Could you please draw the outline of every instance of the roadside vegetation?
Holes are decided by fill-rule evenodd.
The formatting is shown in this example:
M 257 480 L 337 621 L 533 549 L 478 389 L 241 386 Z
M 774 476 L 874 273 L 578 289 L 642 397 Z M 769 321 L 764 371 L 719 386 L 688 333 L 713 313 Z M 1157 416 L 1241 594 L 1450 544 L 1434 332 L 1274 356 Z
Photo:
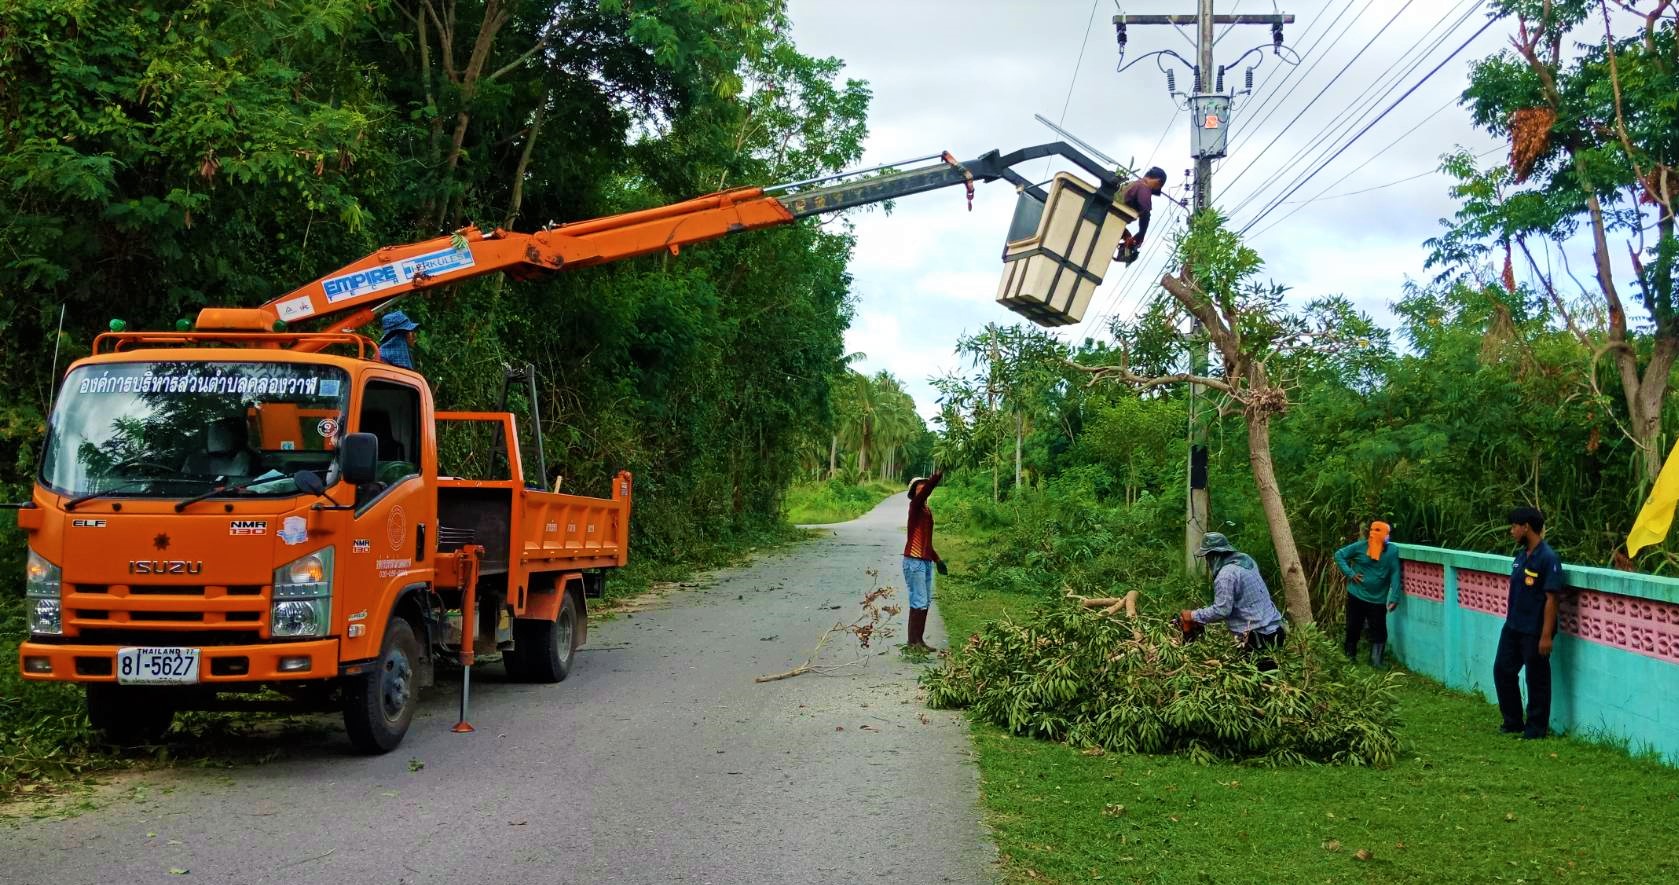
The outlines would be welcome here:
M 1630 757 L 1623 749 L 1573 738 L 1524 743 L 1499 733 L 1497 711 L 1479 697 L 1456 693 L 1397 668 L 1390 673 L 1399 747 L 1390 763 L 1379 766 L 1233 764 L 1182 754 L 1108 752 L 1020 735 L 976 716 L 972 725 L 987 823 L 1002 855 L 1004 879 L 1011 883 L 1131 882 L 1298 882 L 1373 883 L 1568 881 L 1661 884 L 1679 876 L 1679 833 L 1647 825 L 1679 814 L 1679 775 L 1656 760 Z M 936 596 L 955 654 L 991 624 L 1030 622 L 1049 594 L 995 579 L 996 564 L 1018 558 L 1007 505 L 984 511 L 997 528 L 941 527 L 939 546 L 953 565 L 951 576 L 940 579 Z M 1163 623 L 1187 598 L 1160 591 L 1142 598 L 1142 615 Z M 954 495 L 933 501 L 944 512 L 967 500 Z
M 845 522 L 867 513 L 888 497 L 903 490 L 896 485 L 875 480 L 860 484 L 849 484 L 837 479 L 823 482 L 795 485 L 789 489 L 786 498 L 786 521 L 794 525 L 818 525 Z

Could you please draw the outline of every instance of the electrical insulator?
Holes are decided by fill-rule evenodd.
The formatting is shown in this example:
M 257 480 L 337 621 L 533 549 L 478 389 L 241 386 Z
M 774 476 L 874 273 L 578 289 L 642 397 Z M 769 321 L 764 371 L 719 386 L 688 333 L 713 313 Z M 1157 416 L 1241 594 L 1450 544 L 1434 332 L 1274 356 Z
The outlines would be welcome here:
M 1281 22 L 1273 22 L 1271 26 L 1272 38 L 1274 47 L 1280 47 L 1283 42 L 1283 26 Z
M 1217 75 L 1215 91 L 1221 93 L 1224 91 L 1224 79 L 1225 67 L 1221 64 L 1217 69 Z
M 1250 67 L 1245 70 L 1245 89 L 1251 92 L 1254 85 L 1254 69 Z
M 1204 90 L 1204 83 L 1200 67 L 1196 66 L 1193 70 L 1193 84 L 1194 92 L 1200 95 Z
M 1116 22 L 1115 25 L 1117 43 L 1122 55 L 1127 43 L 1127 32 L 1125 22 Z
M 1166 75 L 1168 90 L 1169 94 L 1176 94 L 1175 81 L 1175 76 L 1173 70 L 1166 70 Z

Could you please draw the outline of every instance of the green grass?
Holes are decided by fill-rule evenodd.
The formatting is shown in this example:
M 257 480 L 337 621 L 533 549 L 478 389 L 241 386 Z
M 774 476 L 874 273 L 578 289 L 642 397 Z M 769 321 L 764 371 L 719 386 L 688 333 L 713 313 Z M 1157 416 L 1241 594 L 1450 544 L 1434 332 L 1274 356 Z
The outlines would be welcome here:
M 1561 881 L 1651 883 L 1679 881 L 1679 771 L 1607 746 L 1566 739 L 1524 742 L 1499 734 L 1497 711 L 1481 699 L 1445 689 L 1420 676 L 1407 676 L 1399 693 L 1404 747 L 1399 763 L 1387 770 L 1322 767 L 1271 769 L 1230 765 L 1200 766 L 1178 757 L 1082 754 L 1063 745 L 1016 737 L 990 725 L 974 724 L 984 803 L 1008 882 L 1338 882 L 1377 883 Z M 1036 605 L 1038 597 L 989 595 L 973 590 L 958 568 L 938 585 L 938 604 L 955 646 L 987 620 Z M 955 562 L 967 561 L 981 540 L 942 535 L 938 546 Z
M 872 481 L 855 485 L 834 481 L 794 485 L 787 491 L 784 507 L 787 521 L 794 525 L 821 525 L 848 521 L 869 512 L 884 499 L 904 490 L 894 484 Z

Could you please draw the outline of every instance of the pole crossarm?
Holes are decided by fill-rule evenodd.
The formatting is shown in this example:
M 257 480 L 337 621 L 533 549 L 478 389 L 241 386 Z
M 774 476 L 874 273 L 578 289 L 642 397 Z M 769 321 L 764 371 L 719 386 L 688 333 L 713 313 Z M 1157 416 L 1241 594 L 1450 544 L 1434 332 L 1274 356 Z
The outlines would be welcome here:
M 1115 25 L 1198 25 L 1202 17 L 1192 14 L 1151 14 L 1139 15 L 1117 14 L 1111 19 Z M 1209 17 L 1212 24 L 1266 25 L 1273 24 L 1292 24 L 1295 20 L 1294 14 L 1255 14 L 1251 15 L 1217 15 Z

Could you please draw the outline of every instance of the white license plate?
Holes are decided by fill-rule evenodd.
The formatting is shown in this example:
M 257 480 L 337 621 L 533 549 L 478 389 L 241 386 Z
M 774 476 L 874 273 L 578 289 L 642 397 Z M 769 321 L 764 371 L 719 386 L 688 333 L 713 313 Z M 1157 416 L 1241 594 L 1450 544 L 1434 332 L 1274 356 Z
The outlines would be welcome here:
M 199 680 L 200 648 L 158 648 L 138 647 L 119 649 L 117 656 L 117 681 L 122 684 L 196 684 Z

